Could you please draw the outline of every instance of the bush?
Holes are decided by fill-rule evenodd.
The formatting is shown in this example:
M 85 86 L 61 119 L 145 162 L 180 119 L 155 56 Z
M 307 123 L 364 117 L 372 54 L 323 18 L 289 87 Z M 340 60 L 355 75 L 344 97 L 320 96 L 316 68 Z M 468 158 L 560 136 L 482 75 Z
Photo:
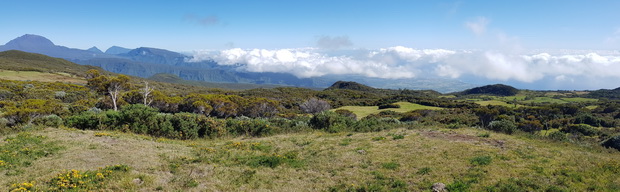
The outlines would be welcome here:
M 383 105 L 379 105 L 378 108 L 379 109 L 394 108 L 400 108 L 400 105 L 396 104 L 381 104 Z
M 99 119 L 99 115 L 97 113 L 90 111 L 86 111 L 79 114 L 68 117 L 65 122 L 65 126 L 69 127 L 73 127 L 79 129 L 85 130 L 90 129 L 96 129 L 100 123 Z
M 63 125 L 63 121 L 61 117 L 57 116 L 58 115 L 50 114 L 52 115 L 47 115 L 36 119 L 32 122 L 36 125 L 44 126 L 49 127 L 58 127 L 62 125 Z
M 361 120 L 354 123 L 353 126 L 353 130 L 359 132 L 373 132 L 390 129 L 397 127 L 400 123 L 400 121 L 396 119 L 390 118 L 382 118 L 372 117 L 370 118 L 365 118 Z
M 254 119 L 246 117 L 237 117 L 239 118 L 231 119 L 227 120 L 226 123 L 227 129 L 236 136 L 240 136 L 241 135 L 257 137 L 269 135 L 273 133 L 273 127 L 269 125 L 269 122 L 263 119 Z
M 548 138 L 552 140 L 559 141 L 567 141 L 568 139 L 568 138 L 565 133 L 560 131 L 556 131 L 556 132 L 551 133 L 547 135 L 547 139 Z
M 495 131 L 508 134 L 512 134 L 517 130 L 517 126 L 512 121 L 504 119 L 497 121 L 493 121 L 490 123 L 489 124 L 489 129 Z
M 149 127 L 153 127 L 156 124 L 155 117 L 158 114 L 157 109 L 140 104 L 133 104 L 131 105 L 127 105 L 122 107 L 120 111 L 120 115 L 122 120 L 119 124 L 128 125 L 130 130 L 135 133 L 144 134 L 149 133 Z
M 356 114 L 349 110 L 343 109 L 339 109 L 335 111 L 337 113 L 343 116 L 348 117 L 353 119 L 357 119 L 357 118 Z
M 615 149 L 620 150 L 620 135 L 616 135 L 616 136 L 611 137 L 602 143 L 602 146 L 610 148 L 614 148 Z
M 337 113 L 329 111 L 325 111 L 315 115 L 315 116 L 310 119 L 309 123 L 312 128 L 322 130 L 329 132 L 338 132 L 350 130 L 350 126 L 352 125 L 354 120 L 348 117 L 343 116 Z
M 574 125 L 570 125 L 567 127 L 560 129 L 561 132 L 587 136 L 594 136 L 602 134 L 600 131 L 594 128 L 587 124 L 576 124 L 578 125 L 572 124 Z

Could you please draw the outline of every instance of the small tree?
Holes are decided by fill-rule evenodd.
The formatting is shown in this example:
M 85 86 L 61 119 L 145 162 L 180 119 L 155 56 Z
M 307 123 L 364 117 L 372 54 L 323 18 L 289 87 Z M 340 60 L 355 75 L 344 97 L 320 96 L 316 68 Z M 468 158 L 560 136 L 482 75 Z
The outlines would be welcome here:
M 109 94 L 112 101 L 114 110 L 117 111 L 118 109 L 117 103 L 120 95 L 122 91 L 128 89 L 129 85 L 129 77 L 124 75 L 120 75 L 116 77 L 107 77 L 101 74 L 96 70 L 90 70 L 86 72 L 87 83 L 87 87 L 101 94 Z
M 149 98 L 150 94 L 153 92 L 154 88 L 149 86 L 149 84 L 146 80 L 145 83 L 144 81 L 145 87 L 141 89 L 141 92 L 143 96 L 143 104 L 147 106 L 149 106 L 153 100 L 152 98 Z
M 114 109 L 116 112 L 118 109 L 117 105 L 119 97 L 122 91 L 126 90 L 129 86 L 129 77 L 128 77 L 124 75 L 120 75 L 118 76 L 110 79 L 108 88 L 108 92 L 112 100 Z
M 330 109 L 331 107 L 329 103 L 323 100 L 321 100 L 316 98 L 312 98 L 308 100 L 300 105 L 301 110 L 305 113 L 307 113 L 316 114 Z

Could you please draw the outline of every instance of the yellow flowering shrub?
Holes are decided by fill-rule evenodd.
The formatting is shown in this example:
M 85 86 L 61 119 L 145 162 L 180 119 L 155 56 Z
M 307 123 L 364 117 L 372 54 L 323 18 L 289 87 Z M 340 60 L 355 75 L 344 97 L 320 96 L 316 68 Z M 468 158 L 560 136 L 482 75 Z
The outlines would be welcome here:
M 95 171 L 81 171 L 73 169 L 59 174 L 55 177 L 51 179 L 49 183 L 52 189 L 61 191 L 72 190 L 78 191 L 99 189 L 103 187 L 107 178 L 119 172 L 127 172 L 130 168 L 126 165 L 115 165 L 111 166 L 107 166 L 104 168 L 100 168 Z
M 22 192 L 37 191 L 35 187 L 35 186 L 34 182 L 22 182 L 24 183 L 12 184 L 10 189 L 8 190 L 11 192 Z

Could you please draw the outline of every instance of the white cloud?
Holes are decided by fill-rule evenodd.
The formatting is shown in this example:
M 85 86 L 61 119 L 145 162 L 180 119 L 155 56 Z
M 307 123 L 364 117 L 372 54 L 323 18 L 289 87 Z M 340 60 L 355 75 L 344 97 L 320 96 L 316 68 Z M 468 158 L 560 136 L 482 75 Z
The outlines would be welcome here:
M 580 54 L 552 54 L 544 52 L 535 54 L 516 55 L 495 51 L 473 51 L 434 49 L 419 49 L 397 46 L 374 50 L 368 50 L 366 54 L 329 56 L 318 49 L 309 48 L 301 49 L 283 49 L 275 50 L 257 49 L 245 50 L 236 48 L 217 52 L 201 51 L 195 52 L 193 61 L 212 59 L 222 65 L 238 65 L 238 70 L 253 72 L 270 72 L 289 73 L 302 78 L 321 76 L 331 74 L 355 74 L 369 77 L 390 78 L 439 77 L 458 79 L 466 75 L 486 79 L 490 81 L 517 81 L 527 83 L 533 83 L 548 78 L 557 82 L 569 84 L 571 79 L 585 79 L 610 78 L 620 80 L 620 55 L 602 55 L 596 52 L 592 52 Z M 580 53 L 584 51 L 575 51 Z
M 490 21 L 485 17 L 477 17 L 475 20 L 471 21 L 465 22 L 465 26 L 469 29 L 475 34 L 479 36 L 484 34 L 486 31 L 487 25 L 488 25 Z

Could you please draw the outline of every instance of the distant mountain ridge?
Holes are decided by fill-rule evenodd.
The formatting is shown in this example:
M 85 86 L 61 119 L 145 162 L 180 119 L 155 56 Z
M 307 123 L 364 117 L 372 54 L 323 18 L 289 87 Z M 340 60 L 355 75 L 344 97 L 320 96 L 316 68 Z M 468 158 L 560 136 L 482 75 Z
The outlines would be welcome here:
M 288 73 L 261 72 L 263 73 L 242 71 L 234 66 L 220 65 L 212 60 L 197 62 L 189 62 L 193 57 L 179 53 L 159 48 L 140 47 L 135 49 L 129 49 L 113 45 L 104 52 L 96 47 L 85 50 L 77 49 L 56 45 L 50 40 L 38 35 L 27 34 L 10 41 L 4 45 L 0 46 L 0 51 L 17 50 L 66 59 L 75 63 L 83 65 L 90 65 L 100 67 L 107 71 L 147 78 L 160 73 L 172 74 L 185 80 L 227 83 L 266 84 L 288 86 L 325 88 L 340 80 L 355 81 L 378 88 L 435 90 L 441 92 L 453 92 L 463 90 L 475 86 L 455 80 L 441 79 L 389 79 L 373 78 L 356 75 L 328 75 L 320 77 L 306 78 L 300 78 Z

